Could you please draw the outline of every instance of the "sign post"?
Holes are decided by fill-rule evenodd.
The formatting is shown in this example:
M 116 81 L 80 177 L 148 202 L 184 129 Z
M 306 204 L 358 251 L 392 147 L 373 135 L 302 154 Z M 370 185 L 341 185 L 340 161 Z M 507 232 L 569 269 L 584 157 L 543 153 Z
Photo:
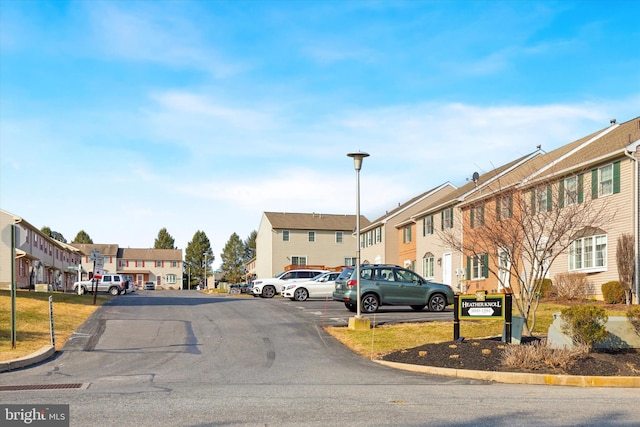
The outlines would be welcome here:
M 93 261 L 94 265 L 92 279 L 92 285 L 94 297 L 94 301 L 93 302 L 95 306 L 97 297 L 97 290 L 98 286 L 97 284 L 97 280 L 101 279 L 103 275 L 104 263 L 104 259 L 101 255 L 100 257 L 100 253 L 97 249 L 93 249 L 90 254 L 90 259 Z

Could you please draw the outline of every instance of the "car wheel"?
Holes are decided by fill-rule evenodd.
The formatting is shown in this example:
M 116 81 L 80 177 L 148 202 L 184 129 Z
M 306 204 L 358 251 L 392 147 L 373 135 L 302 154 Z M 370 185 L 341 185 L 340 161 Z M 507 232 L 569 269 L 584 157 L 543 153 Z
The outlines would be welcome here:
M 120 294 L 120 289 L 116 286 L 111 286 L 113 287 L 109 288 L 109 292 L 112 296 L 116 296 Z
M 444 311 L 445 308 L 447 304 L 446 298 L 441 294 L 433 294 L 429 300 L 428 307 L 429 307 L 429 311 L 440 312 Z
M 352 312 L 356 312 L 357 311 L 357 307 L 356 304 L 345 302 L 345 306 L 348 310 Z
M 262 291 L 262 296 L 265 298 L 273 298 L 275 295 L 275 288 L 272 286 L 265 286 Z
M 304 288 L 297 288 L 294 293 L 294 297 L 296 301 L 303 301 L 307 300 L 308 296 L 308 291 Z
M 411 305 L 410 307 L 415 311 L 422 311 L 426 305 Z
M 377 311 L 379 307 L 379 300 L 377 296 L 373 294 L 366 294 L 366 295 L 362 297 L 362 311 L 366 313 L 373 313 Z

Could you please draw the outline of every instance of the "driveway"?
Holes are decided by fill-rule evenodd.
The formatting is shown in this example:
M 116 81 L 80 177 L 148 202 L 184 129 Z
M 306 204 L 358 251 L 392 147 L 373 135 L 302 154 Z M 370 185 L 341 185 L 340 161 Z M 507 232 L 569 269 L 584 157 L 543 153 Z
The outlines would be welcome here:
M 55 359 L 34 367 L 0 374 L 1 385 L 30 386 L 31 390 L 0 392 L 0 403 L 41 404 L 69 403 L 71 426 L 120 426 L 291 425 L 319 426 L 338 425 L 360 426 L 443 425 L 455 426 L 490 425 L 636 425 L 639 419 L 635 405 L 640 397 L 640 391 L 635 389 L 585 389 L 497 384 L 419 374 L 386 368 L 356 355 L 335 341 L 321 329 L 322 317 L 311 313 L 318 310 L 276 299 L 216 297 L 192 291 L 158 291 L 121 296 L 102 307 L 80 328 Z M 70 387 L 44 391 L 43 386 L 53 384 Z

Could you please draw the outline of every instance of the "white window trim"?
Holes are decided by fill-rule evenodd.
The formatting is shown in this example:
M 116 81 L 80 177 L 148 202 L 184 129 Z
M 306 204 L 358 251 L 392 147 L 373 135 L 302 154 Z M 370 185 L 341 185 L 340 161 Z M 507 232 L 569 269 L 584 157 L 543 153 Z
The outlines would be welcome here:
M 599 234 L 597 235 L 591 235 L 582 237 L 573 241 L 569 247 L 568 266 L 568 270 L 572 271 L 590 273 L 606 272 L 608 268 L 607 258 L 609 249 L 608 236 L 607 234 Z M 592 252 L 591 250 L 593 265 L 592 267 L 583 267 L 575 268 L 575 242 L 583 242 L 588 238 L 592 239 Z M 595 265 L 597 251 L 595 249 L 595 243 L 597 237 L 604 237 L 606 241 L 604 250 L 603 259 L 604 265 L 600 266 Z M 585 255 L 584 245 L 580 247 L 583 258 L 582 261 L 582 265 L 584 265 L 584 253 Z

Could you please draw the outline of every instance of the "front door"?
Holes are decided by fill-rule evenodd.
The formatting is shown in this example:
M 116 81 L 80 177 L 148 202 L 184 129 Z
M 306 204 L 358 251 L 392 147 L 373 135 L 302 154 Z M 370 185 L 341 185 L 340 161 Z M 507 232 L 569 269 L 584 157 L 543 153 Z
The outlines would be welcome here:
M 443 283 L 452 286 L 452 253 L 444 253 L 442 259 L 443 279 Z

